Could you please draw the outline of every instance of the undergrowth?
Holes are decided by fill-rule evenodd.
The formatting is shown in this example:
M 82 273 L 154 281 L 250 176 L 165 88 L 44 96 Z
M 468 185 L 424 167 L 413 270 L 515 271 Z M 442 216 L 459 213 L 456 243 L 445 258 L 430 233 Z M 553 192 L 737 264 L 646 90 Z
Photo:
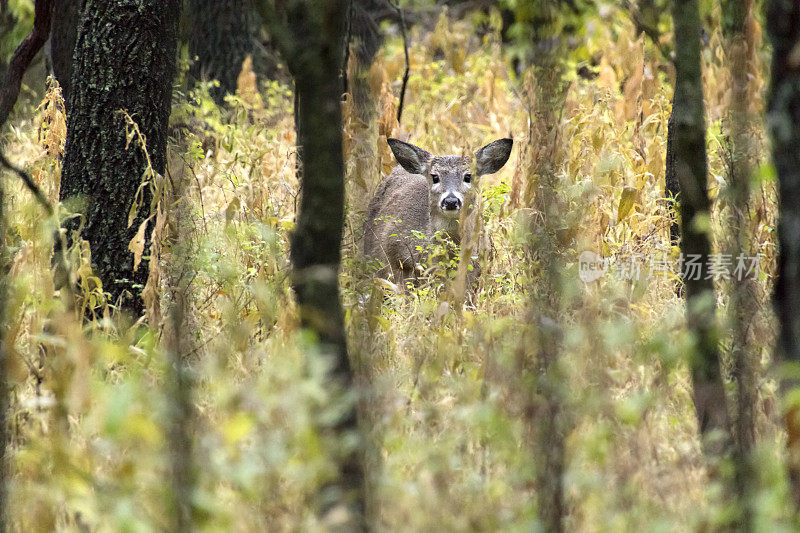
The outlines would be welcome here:
M 608 274 L 592 284 L 578 280 L 578 255 L 592 249 L 614 265 L 629 256 L 678 258 L 668 241 L 668 205 L 663 195 L 666 124 L 670 109 L 672 68 L 619 11 L 608 9 L 583 37 L 583 48 L 570 56 L 567 97 L 558 126 L 559 154 L 538 153 L 531 138 L 538 112 L 530 106 L 531 77 L 509 71 L 496 32 L 477 39 L 470 24 L 442 17 L 434 33 L 412 32 L 411 71 L 402 125 L 396 119 L 397 94 L 404 64 L 402 42 L 395 37 L 381 50 L 367 78 L 375 106 L 374 124 L 365 123 L 350 99 L 344 102 L 348 205 L 341 280 L 351 351 L 363 396 L 359 404 L 371 467 L 372 514 L 382 530 L 531 530 L 536 524 L 534 472 L 536 460 L 522 424 L 524 401 L 515 368 L 535 284 L 536 257 L 525 245 L 529 220 L 541 214 L 526 206 L 522 190 L 532 179 L 529 158 L 553 156 L 563 205 L 560 236 L 567 253 L 565 301 L 574 302 L 560 317 L 569 426 L 565 480 L 570 531 L 703 529 L 722 520 L 729 504 L 720 487 L 709 483 L 701 454 L 685 357 L 690 345 L 674 274 L 625 281 Z M 245 71 L 237 94 L 217 108 L 204 85 L 187 93 L 176 86 L 169 174 L 185 173 L 187 217 L 181 239 L 190 258 L 189 315 L 183 354 L 193 374 L 195 507 L 202 529 L 247 531 L 316 529 L 310 497 L 332 471 L 330 441 L 315 429 L 331 408 L 321 382 L 325 362 L 312 356 L 313 342 L 299 331 L 289 281 L 288 243 L 299 194 L 291 86 L 281 81 L 255 83 Z M 50 269 L 55 222 L 46 218 L 19 184 L 5 177 L 12 263 L 9 301 L 13 431 L 12 517 L 14 529 L 29 531 L 61 529 L 147 530 L 168 528 L 169 496 L 167 447 L 170 400 L 164 385 L 169 365 L 163 345 L 166 272 L 176 250 L 165 244 L 152 266 L 162 282 L 148 302 L 148 317 L 135 323 L 114 314 L 90 268 L 90 249 L 79 245 L 69 253 L 84 306 L 76 312 L 64 309 Z M 384 174 L 395 164 L 385 138 L 404 138 L 434 153 L 466 153 L 505 135 L 515 138 L 515 149 L 503 172 L 481 178 L 480 282 L 474 304 L 455 309 L 448 291 L 426 284 L 403 295 L 367 277 L 360 253 L 365 206 Z M 759 360 L 757 525 L 762 528 L 788 527 L 774 384 L 768 371 L 774 330 L 766 301 L 774 271 L 775 192 L 761 125 L 751 134 L 759 147 L 752 189 L 751 235 L 762 255 L 749 347 Z M 40 108 L 19 110 L 3 142 L 7 157 L 25 167 L 54 201 L 58 194 L 65 122 L 53 87 Z M 712 223 L 717 235 L 724 235 L 726 181 L 724 116 L 731 94 L 724 47 L 715 33 L 703 51 L 711 196 L 717 199 Z M 753 79 L 754 113 L 762 112 L 764 77 Z M 726 283 L 719 283 L 718 299 L 725 314 Z M 597 76 L 577 76 L 579 66 L 588 66 Z

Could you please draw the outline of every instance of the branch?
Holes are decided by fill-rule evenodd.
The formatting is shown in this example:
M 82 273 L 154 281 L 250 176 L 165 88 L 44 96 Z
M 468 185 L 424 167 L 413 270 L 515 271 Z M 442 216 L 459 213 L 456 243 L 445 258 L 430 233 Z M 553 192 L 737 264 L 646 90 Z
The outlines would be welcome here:
M 405 62 L 405 70 L 403 78 L 397 117 L 398 125 L 401 123 L 402 114 L 404 106 L 405 95 L 408 81 L 409 80 L 410 64 L 408 42 L 405 19 L 405 13 L 398 4 L 392 4 L 399 14 L 401 20 L 400 25 L 402 35 L 404 44 Z
M 0 152 L 0 166 L 3 166 L 15 173 L 23 181 L 26 186 L 33 194 L 36 199 L 46 211 L 48 215 L 52 215 L 54 211 L 52 206 L 42 191 L 34 182 L 30 176 L 23 170 L 13 165 L 7 160 L 2 152 Z
M 53 7 L 52 0 L 36 0 L 34 24 L 32 31 L 15 51 L 9 63 L 6 77 L 0 99 L 0 129 L 5 124 L 18 98 L 22 77 L 36 54 L 42 47 L 49 37 Z M 25 171 L 11 164 L 0 150 L 0 166 L 6 167 L 19 177 L 46 211 L 48 215 L 52 215 L 54 211 L 52 206 L 42 191 Z
M 42 47 L 49 37 L 53 7 L 53 0 L 36 0 L 34 24 L 32 31 L 15 51 L 9 63 L 2 93 L 0 97 L 0 128 L 4 125 L 16 102 L 19 94 L 22 77 L 37 53 Z

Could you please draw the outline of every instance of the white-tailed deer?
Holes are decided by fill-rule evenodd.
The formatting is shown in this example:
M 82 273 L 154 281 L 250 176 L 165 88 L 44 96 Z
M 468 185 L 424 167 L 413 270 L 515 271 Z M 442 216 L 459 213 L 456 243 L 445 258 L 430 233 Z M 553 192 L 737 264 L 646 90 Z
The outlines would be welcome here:
M 417 264 L 423 259 L 421 251 L 438 231 L 458 245 L 462 239 L 459 223 L 462 209 L 470 201 L 470 192 L 480 176 L 497 172 L 508 160 L 513 144 L 512 139 L 501 139 L 487 145 L 476 152 L 474 156 L 436 156 L 414 145 L 394 139 L 387 139 L 398 164 L 380 185 L 370 203 L 364 228 L 364 252 L 366 257 L 380 261 L 383 267 L 376 273 L 383 278 L 391 273 L 396 283 L 403 287 L 406 279 L 415 277 Z

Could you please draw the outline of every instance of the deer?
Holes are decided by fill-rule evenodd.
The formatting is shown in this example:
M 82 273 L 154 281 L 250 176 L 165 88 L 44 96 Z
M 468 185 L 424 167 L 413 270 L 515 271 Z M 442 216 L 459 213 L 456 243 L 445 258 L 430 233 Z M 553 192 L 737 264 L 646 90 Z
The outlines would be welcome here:
M 460 245 L 462 241 L 461 215 L 466 206 L 470 206 L 479 177 L 499 171 L 508 160 L 513 146 L 513 140 L 508 138 L 496 140 L 475 152 L 474 157 L 453 155 L 435 156 L 418 146 L 389 137 L 388 143 L 398 164 L 379 186 L 368 207 L 364 228 L 364 254 L 367 259 L 378 261 L 380 265 L 375 274 L 382 278 L 392 277 L 395 284 L 404 289 L 408 281 L 418 281 L 418 266 L 425 259 L 423 250 L 437 235 Z

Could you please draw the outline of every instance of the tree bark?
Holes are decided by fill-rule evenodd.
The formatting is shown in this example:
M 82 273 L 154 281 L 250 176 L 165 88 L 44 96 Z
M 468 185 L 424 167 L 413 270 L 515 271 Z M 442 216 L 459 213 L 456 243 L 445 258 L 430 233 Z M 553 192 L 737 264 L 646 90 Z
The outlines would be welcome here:
M 150 214 L 151 195 L 149 186 L 145 186 L 140 207 L 132 225 L 128 226 L 128 216 L 149 161 L 135 139 L 128 145 L 126 137 L 126 122 L 120 110 L 125 110 L 133 119 L 146 139 L 152 169 L 159 174 L 165 172 L 167 129 L 171 105 L 171 92 L 175 69 L 179 0 L 85 0 L 75 50 L 64 162 L 60 198 L 80 207 L 86 221 L 82 235 L 91 245 L 93 264 L 106 292 L 132 314 L 140 314 L 142 310 L 141 292 L 148 274 L 146 257 L 135 271 L 133 255 L 127 248 L 142 223 Z M 77 229 L 77 223 L 72 222 L 68 229 Z
M 71 89 L 71 82 L 73 58 L 77 36 L 79 20 L 79 7 L 80 0 L 58 0 L 53 7 L 53 18 L 50 36 L 49 55 L 53 74 L 61 88 L 64 101 L 68 102 Z
M 302 195 L 290 252 L 293 269 L 293 283 L 302 327 L 315 335 L 320 353 L 330 359 L 329 384 L 333 401 L 343 405 L 341 418 L 322 431 L 330 433 L 337 442 L 338 475 L 319 494 L 319 506 L 322 519 L 334 508 L 348 509 L 348 529 L 364 530 L 365 482 L 361 454 L 362 438 L 356 448 L 346 444 L 358 431 L 356 403 L 347 395 L 352 391 L 354 380 L 348 353 L 338 281 L 344 220 L 344 164 L 342 151 L 341 82 L 340 75 L 343 61 L 345 16 L 348 4 L 346 0 L 292 1 L 279 3 L 279 11 L 268 0 L 260 0 L 258 6 L 272 36 L 277 43 L 295 80 L 297 99 L 296 127 L 302 160 Z
M 685 260 L 696 259 L 701 265 L 699 275 L 684 267 L 683 277 L 686 302 L 687 324 L 694 338 L 695 348 L 690 356 L 690 365 L 698 423 L 706 451 L 712 456 L 720 456 L 727 448 L 727 437 L 708 439 L 713 434 L 725 436 L 729 434 L 728 412 L 720 366 L 713 280 L 706 276 L 706 267 L 711 249 L 709 234 L 710 207 L 707 191 L 707 165 L 705 147 L 705 129 L 700 54 L 700 25 L 698 0 L 674 0 L 673 15 L 676 40 L 682 41 L 682 46 L 676 48 L 675 66 L 677 74 L 673 106 L 674 150 L 674 170 L 681 190 L 680 213 L 681 218 L 682 248 Z
M 797 366 L 800 361 L 800 292 L 800 149 L 800 65 L 796 52 L 800 38 L 800 3 L 796 0 L 772 0 L 767 3 L 767 29 L 773 48 L 772 75 L 768 108 L 768 122 L 771 132 L 773 161 L 777 171 L 779 187 L 779 218 L 778 231 L 779 253 L 773 302 L 780 326 L 775 359 Z M 784 405 L 784 419 L 787 436 L 787 467 L 794 503 L 800 510 L 800 404 L 793 402 Z M 781 383 L 786 402 L 790 392 L 799 386 L 795 367 Z
M 260 20 L 251 0 L 187 0 L 188 38 L 190 58 L 195 60 L 189 72 L 195 80 L 218 80 L 220 86 L 211 90 L 212 97 L 221 104 L 225 95 L 235 93 L 237 89 L 237 81 L 242 68 L 242 63 L 248 55 L 252 56 L 256 73 L 263 75 L 271 75 L 275 68 L 260 41 Z

